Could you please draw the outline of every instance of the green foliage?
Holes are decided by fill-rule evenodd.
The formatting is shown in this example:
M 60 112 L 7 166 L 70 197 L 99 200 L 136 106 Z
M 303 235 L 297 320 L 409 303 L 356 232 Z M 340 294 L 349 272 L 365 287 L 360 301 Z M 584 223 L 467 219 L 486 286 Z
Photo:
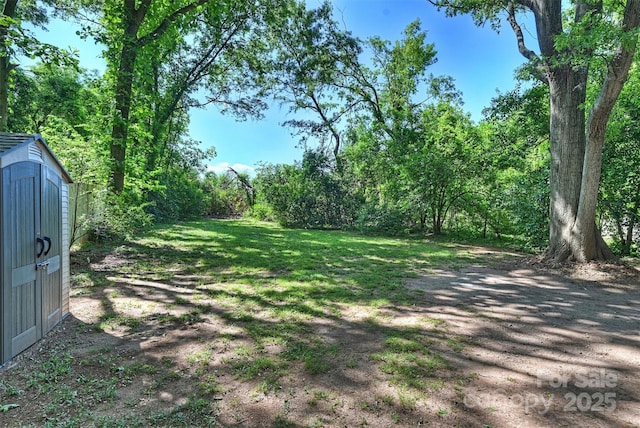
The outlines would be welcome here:
M 623 256 L 638 255 L 638 235 L 637 230 L 640 223 L 640 131 L 637 124 L 640 119 L 640 104 L 637 98 L 637 92 L 640 88 L 640 73 L 636 65 L 632 70 L 628 82 L 612 115 L 603 152 L 603 162 L 602 181 L 600 189 L 600 203 L 604 219 L 602 226 L 611 233 L 614 240 L 612 248 L 615 252 Z
M 202 184 L 206 205 L 204 212 L 206 216 L 219 217 L 234 217 L 244 215 L 247 211 L 252 210 L 250 215 L 260 219 L 267 219 L 268 216 L 266 212 L 262 212 L 263 205 L 253 210 L 254 206 L 255 192 L 251 183 L 251 180 L 247 174 L 240 174 L 236 175 L 230 171 L 220 174 L 206 173 Z
M 2 48 L 0 54 L 13 60 L 20 55 L 31 58 L 37 58 L 49 64 L 62 65 L 77 65 L 77 60 L 71 52 L 47 43 L 36 38 L 34 32 L 23 24 L 27 22 L 38 28 L 45 28 L 49 18 L 48 11 L 45 4 L 52 0 L 41 1 L 37 0 L 25 0 L 12 2 L 3 2 L 2 13 L 0 17 L 0 24 L 3 28 L 2 35 Z M 15 10 L 8 10 L 8 3 L 15 3 Z
M 400 207 L 393 205 L 378 204 L 374 202 L 366 202 L 361 206 L 355 221 L 355 227 L 362 232 L 377 232 L 392 236 L 399 236 L 407 233 L 410 227 L 410 216 Z
M 455 104 L 459 96 L 450 78 L 428 75 L 427 70 L 436 60 L 435 46 L 426 42 L 426 33 L 421 30 L 420 23 L 416 21 L 407 26 L 402 39 L 393 44 L 375 37 L 368 41 L 373 69 L 359 64 L 354 73 L 350 97 L 366 107 L 350 120 L 345 151 L 343 157 L 352 185 L 365 198 L 357 222 L 358 228 L 395 233 L 416 228 L 424 230 L 428 228 L 436 233 L 440 233 L 451 208 L 465 192 L 463 183 L 470 178 L 469 171 L 456 171 L 463 166 L 473 166 L 467 155 L 474 139 L 470 121 Z
M 262 0 L 249 4 L 239 0 L 215 2 L 153 2 L 138 14 L 129 15 L 120 1 L 99 2 L 54 2 L 58 12 L 96 18 L 83 23 L 82 32 L 106 45 L 107 76 L 101 77 L 87 73 L 20 30 L 20 19 L 44 26 L 48 17 L 38 1 L 22 2 L 16 16 L 2 18 L 9 30 L 6 41 L 8 54 L 41 52 L 60 60 L 12 71 L 8 128 L 15 132 L 41 132 L 77 182 L 93 193 L 92 210 L 81 220 L 100 238 L 128 236 L 152 224 L 208 216 L 237 216 L 247 213 L 255 218 L 275 220 L 286 226 L 348 228 L 397 235 L 419 231 L 441 233 L 451 230 L 473 236 L 516 235 L 534 249 L 546 245 L 549 207 L 549 87 L 537 84 L 498 95 L 492 102 L 482 123 L 475 125 L 459 106 L 460 97 L 450 77 L 430 75 L 429 68 L 437 61 L 437 51 L 418 21 L 409 24 L 398 41 L 391 42 L 375 37 L 367 41 L 357 40 L 338 22 L 328 1 L 311 10 L 303 2 Z M 264 165 L 254 182 L 243 173 L 204 174 L 204 161 L 215 157 L 215 150 L 201 150 L 201 142 L 188 140 L 189 109 L 201 105 L 200 93 L 206 93 L 207 101 L 240 118 L 260 117 L 269 93 L 288 106 L 295 117 L 286 123 L 299 130 L 303 144 L 317 143 L 317 150 L 308 150 L 297 165 Z M 638 73 L 636 64 L 611 121 L 605 146 L 600 206 L 602 227 L 611 234 L 621 255 L 635 251 L 640 212 L 637 120 Z M 575 68 L 591 60 L 590 104 L 606 74 L 603 66 L 620 40 L 628 46 L 635 35 L 621 31 L 614 4 L 606 3 L 603 14 L 589 12 L 582 20 L 565 24 L 553 45 L 558 54 L 545 65 L 573 64 Z M 452 14 L 472 12 L 477 21 L 496 23 L 501 4 L 460 0 L 441 4 Z M 121 168 L 128 179 L 120 195 L 106 193 L 114 168 Z M 113 163 L 114 131 L 122 126 L 126 157 Z M 129 74 L 120 67 L 127 58 L 133 61 Z M 179 14 L 171 15 L 178 7 L 192 5 Z M 137 33 L 125 35 L 128 23 Z M 129 106 L 120 98 L 129 96 Z
M 463 197 L 471 192 L 473 187 L 477 187 L 481 161 L 481 140 L 468 117 L 458 108 L 444 101 L 435 105 L 425 106 L 409 117 L 417 122 L 402 126 L 393 125 L 397 130 L 389 135 L 383 145 L 379 142 L 382 135 L 374 135 L 368 128 L 360 127 L 352 131 L 352 140 L 345 156 L 350 160 L 349 164 L 367 196 L 367 203 L 361 212 L 359 225 L 379 230 L 398 232 L 404 229 L 418 229 L 441 233 L 451 210 L 463 202 Z M 370 165 L 376 165 L 376 169 L 370 169 Z
M 270 41 L 275 51 L 266 66 L 271 70 L 269 83 L 276 99 L 288 105 L 291 113 L 304 113 L 304 119 L 296 118 L 288 120 L 284 123 L 297 131 L 303 145 L 315 138 L 319 142 L 321 150 L 330 150 L 336 159 L 341 148 L 341 126 L 345 118 L 359 104 L 350 100 L 354 78 L 358 65 L 358 58 L 362 50 L 361 44 L 333 18 L 331 2 L 325 1 L 317 9 L 307 9 L 305 2 L 296 2 L 292 4 L 290 12 L 279 17 L 276 25 L 271 26 L 266 38 Z
M 549 112 L 547 100 L 548 90 L 544 85 L 536 85 L 524 90 L 520 88 L 497 96 L 492 102 L 491 106 L 484 111 L 486 118 L 485 123 L 492 143 L 486 150 L 489 190 L 486 196 L 487 206 L 491 208 L 493 218 L 500 215 L 504 224 L 503 229 L 512 234 L 524 238 L 529 248 L 538 249 L 547 245 L 549 221 L 549 150 L 548 135 Z
M 235 201 L 232 181 L 228 175 L 224 174 L 217 176 L 214 174 L 206 174 L 204 185 L 208 200 L 208 203 L 205 211 L 207 215 L 215 217 L 225 217 L 234 215 L 237 213 L 234 201 Z
M 327 156 L 318 152 L 306 151 L 302 163 L 298 166 L 286 165 L 265 165 L 259 170 L 256 179 L 256 185 L 259 197 L 258 202 L 267 204 L 271 209 L 275 218 L 280 224 L 288 226 L 318 228 L 329 227 L 341 227 L 352 224 L 357 204 L 354 203 L 354 196 L 347 191 L 346 184 L 332 169 Z
M 57 6 L 65 13 L 79 19 L 83 25 L 82 35 L 90 36 L 105 46 L 104 56 L 107 61 L 107 76 L 113 107 L 108 126 L 110 130 L 110 187 L 117 193 L 123 191 L 125 179 L 138 178 L 129 158 L 134 158 L 148 173 L 171 165 L 173 152 L 179 149 L 188 130 L 188 112 L 190 108 L 214 104 L 224 113 L 231 113 L 240 118 L 261 117 L 266 105 L 263 101 L 267 88 L 262 70 L 272 50 L 264 41 L 264 34 L 277 17 L 287 17 L 289 1 L 263 0 L 248 3 L 240 0 L 209 1 L 197 0 L 174 2 L 121 2 L 111 0 L 103 2 L 57 2 Z
M 125 191 L 118 195 L 110 193 L 105 190 L 94 195 L 92 202 L 92 208 L 89 220 L 92 230 L 92 238 L 99 240 L 107 240 L 111 239 L 120 240 L 133 235 L 149 227 L 153 222 L 153 216 L 146 211 L 151 204 L 143 199 L 141 193 L 133 191 Z
M 159 222 L 168 222 L 181 220 L 201 218 L 205 212 L 206 206 L 206 199 L 200 182 L 195 171 L 191 170 L 172 169 L 161 178 L 159 190 L 149 193 L 147 200 L 147 212 L 152 215 L 155 220 Z
M 266 202 L 258 201 L 248 210 L 246 211 L 245 215 L 248 217 L 253 218 L 257 220 L 268 221 L 276 221 L 276 216 L 273 208 L 270 204 Z
M 10 114 L 8 122 L 9 129 L 16 132 L 40 132 L 42 127 L 52 118 L 59 118 L 64 120 L 78 132 L 86 136 L 86 127 L 94 114 L 97 106 L 97 96 L 90 87 L 91 78 L 88 74 L 79 72 L 78 68 L 39 64 L 32 67 L 28 74 L 20 69 L 16 70 L 13 80 L 13 89 L 10 99 Z
M 514 175 L 511 182 L 505 188 L 502 196 L 505 208 L 512 214 L 514 231 L 525 238 L 531 248 L 540 249 L 545 247 L 548 243 L 549 203 L 549 197 L 548 168 L 543 168 L 538 170 L 528 171 Z

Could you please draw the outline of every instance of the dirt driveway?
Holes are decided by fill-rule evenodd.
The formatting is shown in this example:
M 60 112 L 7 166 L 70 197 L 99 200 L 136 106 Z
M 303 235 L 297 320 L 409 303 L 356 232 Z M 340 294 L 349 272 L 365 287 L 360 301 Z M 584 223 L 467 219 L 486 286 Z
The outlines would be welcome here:
M 440 271 L 409 281 L 408 286 L 422 291 L 424 300 L 416 312 L 406 315 L 415 316 L 424 313 L 445 319 L 451 331 L 469 337 L 468 344 L 456 360 L 455 366 L 476 378 L 466 389 L 462 402 L 463 414 L 478 413 L 478 420 L 489 421 L 493 427 L 640 427 L 640 292 L 637 277 L 629 276 L 615 279 L 613 275 L 596 271 L 591 267 L 581 272 L 588 280 L 536 270 L 535 266 L 497 269 L 476 266 L 454 271 Z

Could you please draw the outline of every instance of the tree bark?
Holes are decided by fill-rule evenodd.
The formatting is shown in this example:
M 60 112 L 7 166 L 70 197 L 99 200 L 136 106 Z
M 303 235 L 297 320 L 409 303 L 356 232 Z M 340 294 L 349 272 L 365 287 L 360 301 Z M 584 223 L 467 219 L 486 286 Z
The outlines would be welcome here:
M 628 256 L 632 255 L 631 254 L 631 247 L 633 243 L 633 235 L 635 224 L 633 217 L 630 221 L 629 225 L 627 227 L 626 240 L 624 240 L 623 245 L 622 254 Z
M 123 22 L 124 32 L 116 80 L 115 107 L 111 136 L 110 153 L 112 165 L 111 166 L 109 186 L 114 193 L 120 193 L 124 190 L 126 154 L 128 134 L 128 125 L 131 108 L 133 83 L 135 67 L 139 46 L 138 31 L 144 19 L 151 0 L 144 0 L 138 9 L 135 0 L 124 0 Z
M 7 44 L 8 28 L 4 26 L 0 26 L 0 112 L 0 131 L 4 132 L 7 131 L 8 113 L 8 99 L 9 75 L 13 67 L 10 62 L 10 57 Z M 10 18 L 15 18 L 18 0 L 6 0 L 1 14 Z
M 4 53 L 0 56 L 0 132 L 7 132 L 8 112 L 8 97 L 9 75 L 11 69 L 9 56 Z M 0 35 L 0 40 L 4 39 Z
M 627 45 L 621 44 L 614 53 L 599 94 L 591 110 L 586 129 L 586 148 L 581 179 L 581 189 L 577 215 L 572 231 L 573 238 L 572 245 L 572 256 L 579 261 L 586 261 L 596 259 L 612 260 L 617 258 L 603 240 L 599 231 L 595 226 L 595 220 L 599 186 L 601 174 L 602 156 L 607 124 L 612 110 L 627 79 L 635 52 L 638 38 L 637 33 L 632 42 Z M 640 0 L 629 0 L 626 7 L 622 25 L 625 32 L 631 32 L 640 25 Z
M 586 97 L 586 71 L 575 71 L 568 67 L 564 67 L 549 73 L 550 103 L 550 148 L 551 154 L 550 177 L 550 222 L 548 256 L 560 261 L 566 260 L 571 254 L 572 230 L 576 217 L 581 185 L 581 180 L 585 147 L 585 135 L 584 131 L 585 113 L 582 106 Z
M 133 77 L 137 53 L 136 49 L 129 43 L 125 43 L 121 53 L 118 74 L 115 101 L 115 115 L 112 128 L 110 152 L 112 162 L 110 182 L 110 189 L 116 193 L 122 192 L 124 188 L 126 153 L 128 133 L 128 124 L 130 115 L 132 96 Z
M 465 12 L 476 12 L 476 21 L 480 21 L 479 16 L 492 21 L 497 7 L 504 7 L 507 13 L 507 20 L 515 34 L 519 52 L 531 63 L 533 75 L 550 86 L 550 147 L 551 157 L 550 180 L 550 227 L 547 257 L 560 262 L 570 259 L 582 262 L 597 259 L 615 259 L 596 226 L 596 208 L 602 162 L 602 151 L 607 123 L 614 105 L 626 80 L 638 42 L 637 30 L 640 25 L 640 0 L 626 0 L 616 3 L 615 7 L 625 7 L 621 22 L 618 12 L 609 9 L 610 16 L 603 16 L 604 1 L 574 0 L 574 18 L 577 31 L 567 35 L 579 38 L 592 31 L 602 30 L 599 25 L 619 25 L 621 31 L 608 62 L 603 84 L 586 123 L 584 105 L 589 68 L 585 65 L 598 49 L 609 46 L 589 46 L 589 41 L 562 48 L 557 42 L 559 36 L 564 35 L 562 0 L 504 0 L 504 3 L 492 1 L 430 0 L 453 15 Z M 517 5 L 532 12 L 534 17 L 539 54 L 528 48 L 525 39 L 525 34 L 516 19 Z

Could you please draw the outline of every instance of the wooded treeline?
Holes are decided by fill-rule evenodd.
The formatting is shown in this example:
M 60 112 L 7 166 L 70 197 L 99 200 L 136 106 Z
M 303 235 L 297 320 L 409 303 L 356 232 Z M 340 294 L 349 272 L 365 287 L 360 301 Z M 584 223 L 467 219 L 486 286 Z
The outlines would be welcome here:
M 529 64 L 517 72 L 521 82 L 515 90 L 499 93 L 476 124 L 464 110 L 463 97 L 449 76 L 434 76 L 429 69 L 437 61 L 437 50 L 419 21 L 411 22 L 397 41 L 357 39 L 336 20 L 329 2 L 314 9 L 294 0 L 199 0 L 164 2 L 151 0 L 59 1 L 5 1 L 0 30 L 4 48 L 0 53 L 0 127 L 9 132 L 41 132 L 77 182 L 91 189 L 91 210 L 79 218 L 95 237 L 120 237 L 152 224 L 204 216 L 250 215 L 295 227 L 348 228 L 390 234 L 455 234 L 516 239 L 531 249 L 549 246 L 548 255 L 559 260 L 607 257 L 605 246 L 598 245 L 591 256 L 588 239 L 569 240 L 564 233 L 581 233 L 574 224 L 583 203 L 579 185 L 570 184 L 577 164 L 565 153 L 581 153 L 579 176 L 594 174 L 590 156 L 594 111 L 608 94 L 607 83 L 624 55 L 636 57 L 637 31 L 635 0 L 581 10 L 588 5 L 577 2 L 575 18 L 554 31 L 554 47 L 542 47 L 555 56 L 526 51 L 516 19 L 525 7 L 533 11 L 540 26 L 539 5 L 491 2 L 491 8 L 475 10 L 477 20 L 496 23 L 502 9 Z M 636 59 L 630 62 L 625 87 L 615 96 L 600 153 L 602 159 L 595 215 L 596 238 L 604 235 L 617 255 L 638 254 L 637 234 L 640 211 L 640 74 Z M 189 111 L 210 104 L 240 119 L 259 119 L 270 103 L 284 104 L 295 118 L 285 123 L 306 149 L 303 159 L 294 165 L 263 165 L 254 177 L 232 171 L 215 176 L 204 167 L 216 154 L 188 136 Z M 50 15 L 78 21 L 83 34 L 105 45 L 106 73 L 101 76 L 78 68 L 74 55 L 41 42 L 25 29 L 26 23 L 46 27 Z M 575 79 L 582 97 L 558 103 L 558 75 Z M 452 13 L 472 12 L 479 2 L 452 1 L 438 4 Z M 559 119 L 580 111 L 584 121 L 574 120 L 573 138 L 559 130 Z M 577 202 L 559 207 L 566 186 L 572 187 Z M 26 55 L 42 60 L 37 66 L 23 67 L 18 61 Z M 570 146 L 558 148 L 567 138 Z

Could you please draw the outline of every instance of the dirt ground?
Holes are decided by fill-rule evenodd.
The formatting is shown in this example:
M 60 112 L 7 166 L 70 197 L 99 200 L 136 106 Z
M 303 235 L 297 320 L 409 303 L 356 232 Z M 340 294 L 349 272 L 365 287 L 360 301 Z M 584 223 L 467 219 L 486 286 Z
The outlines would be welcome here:
M 420 325 L 420 320 L 442 320 L 441 334 L 458 339 L 459 347 L 434 345 L 454 369 L 442 373 L 442 386 L 428 392 L 428 398 L 412 406 L 402 405 L 387 378 L 370 356 L 381 348 L 382 339 L 363 322 L 370 314 L 361 313 L 357 307 L 344 307 L 343 316 L 318 320 L 314 330 L 348 351 L 333 358 L 342 362 L 326 373 L 310 376 L 292 366 L 280 382 L 278 392 L 256 393 L 257 383 L 240 379 L 229 370 L 229 361 L 239 357 L 228 348 L 228 340 L 242 341 L 238 327 L 215 319 L 195 320 L 170 329 L 162 320 L 151 317 L 135 330 L 119 329 L 97 331 L 92 327 L 98 323 L 105 295 L 117 296 L 130 314 L 153 313 L 153 305 L 175 301 L 175 293 L 190 294 L 190 278 L 182 278 L 185 287 L 110 276 L 113 285 L 71 298 L 72 315 L 42 341 L 0 369 L 0 405 L 11 403 L 19 406 L 0 413 L 0 426 L 64 426 L 64 411 L 46 409 L 46 391 L 26 387 L 19 393 L 9 395 L 6 385 L 19 385 L 56 353 L 66 353 L 73 358 L 72 376 L 59 378 L 62 383 L 91 378 L 114 379 L 115 398 L 102 402 L 93 394 L 58 402 L 59 407 L 69 406 L 69 419 L 83 406 L 92 408 L 93 415 L 117 416 L 150 415 L 185 407 L 204 374 L 215 379 L 210 395 L 212 425 L 228 427 L 316 426 L 341 427 L 433 426 L 443 427 L 640 427 L 640 290 L 639 271 L 618 266 L 591 265 L 553 270 L 531 260 L 515 259 L 506 262 L 432 271 L 410 279 L 404 284 L 417 296 L 410 306 L 379 308 L 378 316 L 388 321 L 390 327 Z M 176 419 L 156 418 L 158 426 L 178 426 Z M 206 361 L 194 363 L 195 351 L 207 349 Z M 114 271 L 119 261 L 111 260 L 108 271 Z M 276 343 L 266 354 L 279 352 Z M 188 421 L 180 426 L 197 425 Z
M 455 364 L 460 369 L 475 376 L 475 380 L 465 389 L 464 414 L 479 412 L 479 418 L 485 419 L 487 409 L 491 412 L 490 425 L 496 427 L 640 427 L 640 290 L 637 273 L 614 266 L 590 265 L 558 271 L 551 271 L 535 265 L 517 264 L 499 269 L 476 266 L 454 271 L 440 271 L 408 282 L 408 286 L 424 291 L 424 310 L 444 318 L 452 330 L 469 337 L 469 344 Z

